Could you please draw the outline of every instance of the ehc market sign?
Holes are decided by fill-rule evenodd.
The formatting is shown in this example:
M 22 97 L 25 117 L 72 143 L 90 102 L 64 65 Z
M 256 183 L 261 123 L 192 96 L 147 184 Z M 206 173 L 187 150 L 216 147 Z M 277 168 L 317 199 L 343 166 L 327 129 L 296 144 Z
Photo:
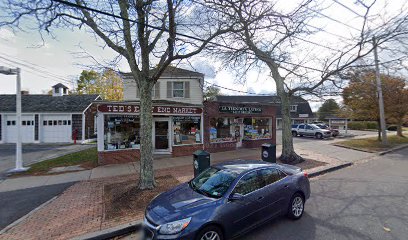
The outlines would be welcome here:
M 203 113 L 201 108 L 191 107 L 183 107 L 163 106 L 155 106 L 151 109 L 153 113 L 166 114 L 199 114 Z M 98 106 L 98 112 L 115 113 L 140 113 L 140 106 L 138 105 L 129 105 L 109 104 L 102 104 Z
M 262 112 L 262 108 L 256 107 L 247 107 L 229 106 L 219 106 L 219 112 L 222 113 L 242 114 L 261 114 Z

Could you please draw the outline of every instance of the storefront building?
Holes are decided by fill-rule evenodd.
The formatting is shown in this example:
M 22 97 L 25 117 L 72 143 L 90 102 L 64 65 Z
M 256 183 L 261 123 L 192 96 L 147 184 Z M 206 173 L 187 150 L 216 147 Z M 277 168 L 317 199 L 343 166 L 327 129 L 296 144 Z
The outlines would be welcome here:
M 189 155 L 193 152 L 199 149 L 203 149 L 203 124 L 202 120 L 203 110 L 202 106 L 196 105 L 183 104 L 178 102 L 162 101 L 154 101 L 152 110 L 153 116 L 152 139 L 154 154 L 166 154 L 174 157 L 178 156 Z M 105 164 L 130 162 L 140 158 L 140 102 L 97 102 L 98 142 L 98 146 L 99 164 Z
M 270 105 L 256 104 L 246 104 L 209 101 L 204 103 L 204 142 L 205 150 L 212 152 L 228 151 L 235 150 L 238 148 L 254 148 L 259 147 L 265 143 L 276 143 L 276 107 Z

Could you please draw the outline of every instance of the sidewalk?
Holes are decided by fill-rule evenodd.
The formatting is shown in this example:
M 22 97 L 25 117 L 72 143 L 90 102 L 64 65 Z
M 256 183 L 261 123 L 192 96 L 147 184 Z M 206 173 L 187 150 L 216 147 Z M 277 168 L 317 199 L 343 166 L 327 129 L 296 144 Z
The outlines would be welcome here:
M 25 187 L 37 184 L 50 184 L 57 181 L 61 182 L 65 179 L 71 180 L 76 177 L 79 180 L 86 180 L 78 183 L 67 189 L 64 193 L 41 208 L 28 215 L 20 222 L 5 231 L 0 237 L 0 239 L 66 239 L 77 238 L 88 233 L 103 230 L 134 221 L 141 220 L 143 216 L 135 214 L 112 219 L 106 219 L 104 213 L 104 186 L 108 184 L 125 182 L 138 180 L 138 163 L 104 166 L 88 171 L 59 175 L 60 180 L 55 176 L 33 177 L 27 177 L 33 182 L 30 184 L 23 184 L 25 178 L 7 180 L 0 185 L 3 189 L 10 188 L 7 184 L 14 185 L 16 187 Z M 155 160 L 154 166 L 156 170 L 156 177 L 161 176 L 171 175 L 180 182 L 185 182 L 192 178 L 193 173 L 192 160 L 191 156 L 186 157 L 170 158 L 166 158 Z M 227 152 L 215 153 L 211 155 L 212 163 L 220 162 L 232 159 L 259 159 L 260 154 L 259 149 L 243 149 L 231 152 Z M 321 171 L 330 167 L 337 166 L 346 163 L 308 150 L 300 150 L 297 152 L 307 158 L 325 162 L 326 165 L 307 170 L 310 173 Z M 5 186 L 2 185 L 8 181 Z M 277 152 L 281 152 L 279 148 Z

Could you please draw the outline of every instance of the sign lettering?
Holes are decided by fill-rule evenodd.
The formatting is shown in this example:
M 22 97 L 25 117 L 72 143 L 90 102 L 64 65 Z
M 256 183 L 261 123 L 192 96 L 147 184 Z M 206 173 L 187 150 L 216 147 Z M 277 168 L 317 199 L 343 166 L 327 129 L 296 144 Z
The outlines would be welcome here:
M 201 114 L 202 112 L 202 108 L 192 107 L 184 107 L 162 106 L 154 106 L 152 109 L 152 113 L 165 114 Z M 117 113 L 140 113 L 140 106 L 138 105 L 129 105 L 109 104 L 102 104 L 98 106 L 98 112 Z
M 229 106 L 219 106 L 219 112 L 222 113 L 242 114 L 261 114 L 262 112 L 262 108 L 258 107 L 247 107 Z

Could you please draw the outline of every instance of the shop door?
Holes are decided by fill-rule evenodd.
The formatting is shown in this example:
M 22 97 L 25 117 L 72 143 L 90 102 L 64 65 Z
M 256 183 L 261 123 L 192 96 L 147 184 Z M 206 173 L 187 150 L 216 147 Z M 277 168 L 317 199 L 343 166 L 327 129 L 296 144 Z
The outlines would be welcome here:
M 154 146 L 156 151 L 169 151 L 169 121 L 167 120 L 155 120 L 154 123 Z
M 242 141 L 244 134 L 244 125 L 242 124 L 238 124 L 240 125 L 236 125 L 235 128 L 234 132 L 236 140 L 236 147 L 240 148 L 241 146 L 242 148 Z

